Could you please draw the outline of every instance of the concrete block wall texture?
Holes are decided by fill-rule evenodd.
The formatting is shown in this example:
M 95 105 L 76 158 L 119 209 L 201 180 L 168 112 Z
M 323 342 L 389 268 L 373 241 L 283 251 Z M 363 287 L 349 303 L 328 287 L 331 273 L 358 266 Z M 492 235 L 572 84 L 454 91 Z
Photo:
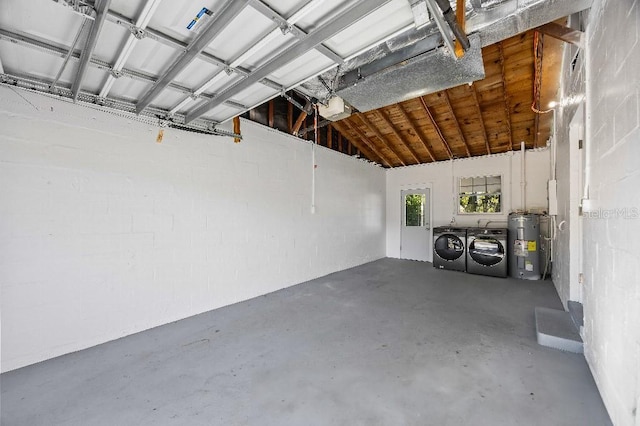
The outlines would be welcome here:
M 521 155 L 518 151 L 508 153 L 391 169 L 387 171 L 386 192 L 386 252 L 387 256 L 396 258 L 400 257 L 401 205 L 401 190 L 425 187 L 432 187 L 431 198 L 433 216 L 431 220 L 432 227 L 448 225 L 454 217 L 456 225 L 466 227 L 477 227 L 479 219 L 482 227 L 488 221 L 492 221 L 491 226 L 507 228 L 507 216 L 512 210 L 521 209 Z M 485 175 L 502 175 L 503 212 L 499 214 L 490 214 L 478 215 L 457 213 L 458 178 Z M 525 152 L 526 203 L 528 208 L 536 208 L 547 209 L 548 203 L 547 184 L 550 168 L 550 152 L 547 148 Z
M 316 214 L 311 214 L 312 144 L 243 120 L 243 142 L 234 145 L 232 139 L 165 129 L 163 143 L 156 143 L 158 127 L 19 90 L 0 86 L 0 264 L 2 348 L 2 372 L 84 348 L 384 257 L 385 253 L 385 171 L 377 166 L 316 146 Z
M 583 216 L 582 271 L 585 277 L 582 292 L 585 320 L 584 331 L 585 355 L 612 420 L 618 426 L 640 426 L 640 291 L 638 239 L 640 235 L 640 75 L 640 0 L 595 0 L 588 15 L 586 31 L 587 42 L 585 67 L 586 93 L 586 147 L 592 159 L 586 166 L 586 178 L 589 183 L 589 197 L 594 204 L 594 208 Z M 562 266 L 567 257 L 562 255 L 567 246 L 559 243 L 554 268 Z M 558 176 L 564 181 L 563 203 L 568 203 L 568 176 Z M 559 156 L 558 170 L 568 166 L 568 155 Z M 567 291 L 559 291 L 564 300 L 568 297 Z M 566 290 L 565 283 L 560 288 Z
M 581 256 L 580 233 L 581 219 L 579 213 L 580 202 L 583 192 L 583 181 L 582 183 L 584 149 L 580 150 L 575 136 L 581 133 L 584 141 L 584 119 L 585 113 L 584 102 L 561 102 L 562 106 L 555 109 L 556 118 L 555 134 L 553 141 L 556 158 L 556 168 L 558 212 L 555 223 L 560 226 L 555 232 L 552 278 L 558 294 L 566 309 L 568 300 L 582 302 L 581 285 L 578 281 L 581 267 Z M 562 64 L 561 86 L 556 101 L 569 99 L 584 100 L 585 88 L 585 51 L 565 43 Z M 583 24 L 583 16 L 573 15 L 567 24 L 579 30 Z M 581 123 L 582 129 L 572 129 L 572 123 L 576 126 Z

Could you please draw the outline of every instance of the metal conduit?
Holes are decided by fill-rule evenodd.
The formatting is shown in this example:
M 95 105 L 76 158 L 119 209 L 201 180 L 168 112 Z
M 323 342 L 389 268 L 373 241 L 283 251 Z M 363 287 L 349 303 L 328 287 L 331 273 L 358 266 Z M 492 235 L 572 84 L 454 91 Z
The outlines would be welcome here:
M 466 34 L 460 27 L 457 22 L 455 14 L 452 9 L 450 4 L 448 0 L 435 0 L 437 4 L 442 11 L 445 19 L 447 23 L 452 31 L 455 37 L 458 41 L 462 47 L 465 52 L 470 48 L 470 43 Z

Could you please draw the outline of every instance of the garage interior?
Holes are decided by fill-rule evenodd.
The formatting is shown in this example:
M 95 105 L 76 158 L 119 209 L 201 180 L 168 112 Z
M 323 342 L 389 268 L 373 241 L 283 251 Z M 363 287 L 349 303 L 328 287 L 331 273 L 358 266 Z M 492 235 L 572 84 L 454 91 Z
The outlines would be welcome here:
M 8 0 L 0 5 L 0 140 L 1 423 L 10 425 L 67 424 L 640 424 L 640 284 L 636 274 L 640 143 L 639 2 L 535 0 L 290 0 L 284 1 L 38 0 L 30 3 Z M 489 276 L 434 268 L 436 231 L 442 226 L 489 231 L 510 226 L 512 214 L 545 218 L 540 240 L 526 249 L 541 254 L 535 280 Z M 578 350 L 568 351 L 540 330 L 544 313 L 575 319 Z M 422 202 L 416 225 L 408 203 L 418 198 Z M 517 241 L 503 255 L 520 257 Z

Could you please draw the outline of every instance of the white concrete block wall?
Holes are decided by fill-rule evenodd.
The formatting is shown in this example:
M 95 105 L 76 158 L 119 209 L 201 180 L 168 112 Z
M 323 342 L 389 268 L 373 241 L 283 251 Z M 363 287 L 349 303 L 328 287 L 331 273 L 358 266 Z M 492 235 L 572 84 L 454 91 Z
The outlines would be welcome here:
M 587 29 L 587 149 L 591 149 L 590 197 L 595 203 L 595 210 L 584 219 L 584 264 L 585 354 L 610 415 L 615 425 L 626 426 L 640 425 L 640 255 L 638 248 L 640 230 L 640 0 L 619 2 L 611 0 L 594 0 Z
M 509 153 L 464 159 L 391 169 L 387 171 L 386 217 L 387 243 L 386 249 L 387 257 L 400 257 L 401 203 L 401 190 L 407 188 L 432 187 L 431 199 L 433 215 L 431 221 L 432 227 L 448 225 L 454 217 L 457 226 L 470 227 L 478 226 L 478 219 L 483 227 L 487 221 L 493 221 L 492 226 L 507 228 L 507 214 L 513 210 L 522 209 L 521 200 L 521 162 L 520 151 Z M 457 213 L 458 179 L 462 177 L 492 175 L 502 175 L 503 209 L 502 214 L 469 215 Z M 550 164 L 549 149 L 526 151 L 525 157 L 526 187 L 526 203 L 528 208 L 540 208 L 546 210 L 548 206 L 547 182 L 549 178 Z
M 231 139 L 166 129 L 163 143 L 155 143 L 159 128 L 8 87 L 0 87 L 0 262 L 2 349 L 2 372 L 94 345 L 383 257 L 385 253 L 385 170 L 321 147 L 316 147 L 316 214 L 311 214 L 311 144 L 243 120 L 243 142 L 235 145 Z
M 566 307 L 569 300 L 582 302 L 581 285 L 578 280 L 581 269 L 581 247 L 580 236 L 581 218 L 579 214 L 580 201 L 583 194 L 583 160 L 585 148 L 579 149 L 578 138 L 585 140 L 584 127 L 584 102 L 564 102 L 562 107 L 556 107 L 556 130 L 553 142 L 555 145 L 558 212 L 556 219 L 557 228 L 555 232 L 552 278 L 561 300 Z M 585 52 L 565 43 L 563 57 L 561 87 L 556 99 L 560 101 L 568 99 L 584 100 L 585 88 Z M 568 24 L 576 28 L 580 27 L 580 16 L 573 16 Z M 577 54 L 577 59 L 574 66 L 573 62 Z

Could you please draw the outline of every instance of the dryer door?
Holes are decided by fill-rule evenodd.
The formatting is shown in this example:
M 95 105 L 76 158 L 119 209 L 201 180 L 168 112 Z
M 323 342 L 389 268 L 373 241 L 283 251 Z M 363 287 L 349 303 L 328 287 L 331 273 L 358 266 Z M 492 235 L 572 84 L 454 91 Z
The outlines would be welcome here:
M 443 234 L 437 238 L 434 244 L 434 250 L 437 255 L 444 260 L 453 261 L 461 257 L 464 253 L 464 244 L 461 238 L 455 235 L 451 234 Z
M 499 241 L 492 237 L 478 236 L 470 243 L 468 248 L 470 257 L 478 263 L 485 266 L 491 266 L 499 263 L 505 257 L 505 248 Z

